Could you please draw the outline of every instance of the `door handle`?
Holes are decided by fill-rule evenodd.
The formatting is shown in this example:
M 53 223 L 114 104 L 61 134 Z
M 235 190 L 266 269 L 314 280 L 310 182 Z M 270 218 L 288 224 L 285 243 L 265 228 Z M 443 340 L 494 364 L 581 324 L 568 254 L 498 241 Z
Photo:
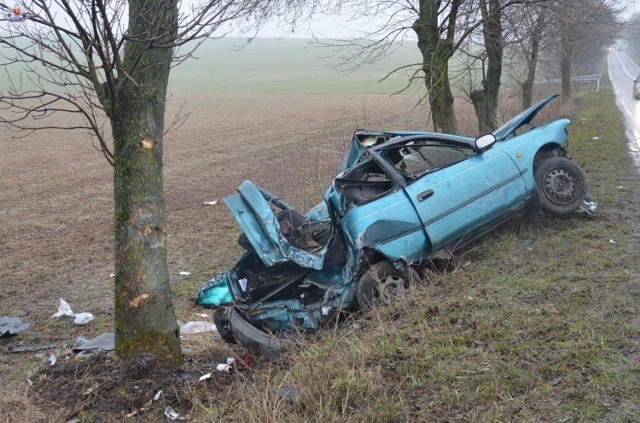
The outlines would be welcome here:
M 423 201 L 430 197 L 434 194 L 434 191 L 430 190 L 426 190 L 426 191 L 420 193 L 417 197 L 418 201 Z

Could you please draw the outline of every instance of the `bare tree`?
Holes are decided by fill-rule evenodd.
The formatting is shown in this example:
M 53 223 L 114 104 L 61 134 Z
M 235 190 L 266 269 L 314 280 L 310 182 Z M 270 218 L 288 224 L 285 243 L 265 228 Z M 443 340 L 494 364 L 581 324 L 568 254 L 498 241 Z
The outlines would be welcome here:
M 7 71 L 14 66 L 21 66 L 21 76 L 8 92 L 0 93 L 0 107 L 8 110 L 0 120 L 21 137 L 34 131 L 54 128 L 86 130 L 93 138 L 96 147 L 114 168 L 115 234 L 115 321 L 116 351 L 120 357 L 129 357 L 140 352 L 151 353 L 164 363 L 178 363 L 181 359 L 178 327 L 173 306 L 166 260 L 165 203 L 163 188 L 163 136 L 166 131 L 164 120 L 168 78 L 171 67 L 187 59 L 202 41 L 216 33 L 223 36 L 226 25 L 240 18 L 250 19 L 253 24 L 258 24 L 283 5 L 295 7 L 303 1 L 219 0 L 181 4 L 176 0 L 33 0 L 17 14 L 6 4 L 0 3 L 9 33 L 0 38 L 3 60 L 0 66 Z M 43 119 L 59 113 L 72 113 L 82 118 L 76 123 L 67 125 L 42 123 L 53 121 Z M 104 126 L 110 126 L 111 140 Z M 17 22 L 16 16 L 22 17 L 25 22 Z
M 501 82 L 503 53 L 505 43 L 503 33 L 502 18 L 503 8 L 500 0 L 478 0 L 478 4 L 482 18 L 482 31 L 486 56 L 486 67 L 483 59 L 481 88 L 473 91 L 470 95 L 478 121 L 479 134 L 486 134 L 496 129 L 498 124 L 497 118 L 498 96 Z

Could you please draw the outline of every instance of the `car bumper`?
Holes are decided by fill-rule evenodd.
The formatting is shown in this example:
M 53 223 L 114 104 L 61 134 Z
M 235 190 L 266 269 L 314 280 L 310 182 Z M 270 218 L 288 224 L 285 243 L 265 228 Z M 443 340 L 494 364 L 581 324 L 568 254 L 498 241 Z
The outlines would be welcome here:
M 270 362 L 278 360 L 280 356 L 281 345 L 278 339 L 258 329 L 243 318 L 235 307 L 229 307 L 225 313 L 218 313 L 214 316 L 216 327 L 219 328 L 220 335 L 227 340 L 233 339 L 248 350 L 255 356 L 260 357 Z

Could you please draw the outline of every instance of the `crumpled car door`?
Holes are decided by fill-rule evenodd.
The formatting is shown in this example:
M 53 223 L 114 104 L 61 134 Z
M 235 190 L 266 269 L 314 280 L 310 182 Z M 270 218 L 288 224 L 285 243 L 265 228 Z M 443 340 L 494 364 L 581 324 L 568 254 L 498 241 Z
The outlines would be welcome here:
M 281 225 L 270 204 L 275 204 L 283 210 L 294 210 L 289 205 L 274 195 L 247 180 L 238 187 L 238 194 L 226 197 L 224 201 L 231 211 L 251 245 L 264 264 L 269 267 L 277 263 L 292 261 L 300 266 L 318 270 L 322 268 L 327 246 L 314 253 L 305 250 L 290 244 L 284 235 Z

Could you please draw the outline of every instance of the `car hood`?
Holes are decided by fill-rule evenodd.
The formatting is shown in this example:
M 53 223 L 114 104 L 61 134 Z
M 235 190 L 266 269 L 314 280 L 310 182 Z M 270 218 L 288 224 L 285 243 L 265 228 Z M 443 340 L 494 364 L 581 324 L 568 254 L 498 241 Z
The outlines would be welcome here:
M 315 254 L 291 245 L 285 237 L 278 219 L 271 206 L 272 203 L 282 210 L 290 210 L 295 211 L 292 207 L 282 200 L 264 189 L 247 180 L 238 187 L 238 194 L 226 197 L 224 201 L 232 213 L 253 248 L 264 264 L 268 267 L 291 260 L 300 266 L 318 270 L 322 268 L 327 245 Z
M 511 119 L 495 131 L 493 133 L 497 140 L 500 141 L 506 139 L 514 133 L 519 128 L 523 125 L 530 123 L 537 114 L 545 105 L 558 96 L 559 95 L 552 95 L 529 107 Z

